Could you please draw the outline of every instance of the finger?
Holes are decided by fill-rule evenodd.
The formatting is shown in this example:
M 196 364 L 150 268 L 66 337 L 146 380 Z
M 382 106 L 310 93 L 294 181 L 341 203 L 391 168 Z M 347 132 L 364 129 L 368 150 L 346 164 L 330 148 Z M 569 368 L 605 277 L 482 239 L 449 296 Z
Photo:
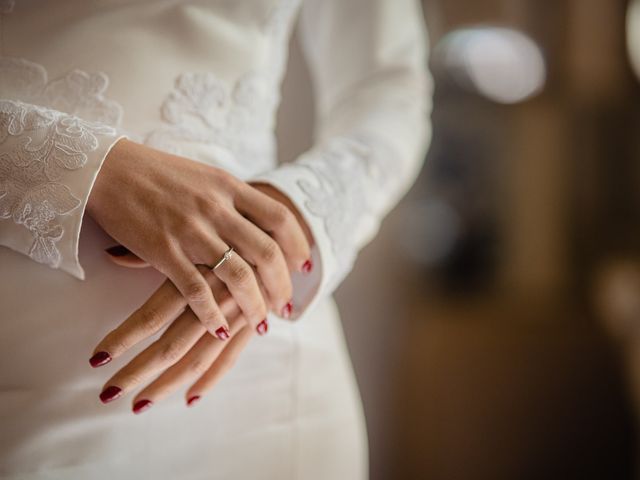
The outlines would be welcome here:
M 209 368 L 189 389 L 186 394 L 187 403 L 190 407 L 196 402 L 220 380 L 226 372 L 232 368 L 240 354 L 254 334 L 253 330 L 249 328 L 243 328 L 222 351 Z
M 167 262 L 161 266 L 163 273 L 168 276 L 184 297 L 193 312 L 211 334 L 223 340 L 229 337 L 229 326 L 226 319 L 214 298 L 212 291 L 204 277 L 184 252 L 167 249 Z M 216 250 L 220 251 L 220 256 L 225 250 L 224 246 L 218 245 Z
M 307 272 L 311 266 L 310 259 L 310 250 L 309 243 L 300 224 L 288 207 L 258 190 L 250 185 L 246 184 L 239 191 L 234 200 L 236 209 L 263 230 L 271 235 L 282 249 L 289 267 L 293 271 Z
M 214 274 L 223 281 L 241 310 L 246 320 L 255 328 L 262 321 L 266 318 L 267 310 L 266 304 L 257 279 L 256 274 L 250 265 L 235 251 L 227 260 L 225 260 L 213 270 Z
M 242 317 L 237 317 L 231 323 L 231 340 L 227 342 L 221 342 L 207 334 L 203 335 L 189 352 L 176 363 L 170 367 L 151 383 L 137 394 L 132 402 L 134 413 L 140 413 L 141 409 L 145 410 L 169 395 L 187 382 L 195 381 L 199 377 L 205 373 L 225 348 L 233 345 L 235 337 L 240 330 L 248 326 Z
M 286 261 L 278 243 L 271 237 L 255 225 L 238 214 L 236 217 L 225 222 L 221 229 L 224 233 L 223 238 L 228 243 L 233 243 L 235 248 L 242 258 L 251 264 L 255 265 L 258 275 L 258 279 L 264 287 L 271 305 L 275 306 L 276 312 L 281 312 L 290 301 L 292 294 L 292 286 L 290 274 Z
M 122 245 L 116 245 L 116 246 L 105 249 L 105 251 L 112 262 L 120 266 L 131 268 L 146 268 L 150 266 L 150 264 L 139 257 Z
M 152 295 L 147 301 L 122 323 L 103 338 L 94 349 L 89 363 L 94 367 L 101 366 L 120 356 L 141 341 L 155 334 L 169 322 L 175 319 L 184 309 L 187 304 L 184 298 L 171 281 L 167 279 Z M 209 269 L 203 266 L 197 266 L 198 269 L 204 277 L 211 289 L 224 315 L 234 317 L 238 312 L 237 306 L 223 282 Z
M 102 402 L 107 403 L 125 394 L 153 375 L 165 369 L 179 360 L 198 340 L 206 331 L 205 327 L 198 320 L 191 311 L 186 311 L 173 322 L 161 337 L 140 353 L 106 382 L 100 395 Z

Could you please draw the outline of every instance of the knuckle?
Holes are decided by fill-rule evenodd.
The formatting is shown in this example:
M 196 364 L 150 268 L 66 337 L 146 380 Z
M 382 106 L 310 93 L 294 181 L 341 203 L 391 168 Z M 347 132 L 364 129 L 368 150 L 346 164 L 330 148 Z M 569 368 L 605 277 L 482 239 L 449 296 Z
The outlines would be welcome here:
M 230 269 L 229 275 L 231 283 L 240 286 L 247 286 L 251 280 L 253 273 L 251 269 L 248 265 L 243 262 L 236 262 Z
M 187 285 L 185 289 L 185 296 L 189 303 L 203 303 L 207 302 L 210 298 L 211 292 L 209 287 L 206 283 L 202 282 L 195 282 Z
M 207 371 L 210 365 L 203 358 L 200 357 L 193 359 L 189 362 L 188 368 L 193 374 L 197 376 L 202 375 Z
M 221 214 L 224 210 L 224 206 L 221 202 L 216 196 L 212 196 L 211 191 L 210 193 L 200 196 L 196 198 L 197 211 L 206 218 L 215 218 Z
M 231 173 L 223 169 L 216 169 L 214 173 L 217 181 L 221 183 L 226 187 L 231 189 L 236 188 L 238 181 Z
M 147 307 L 139 310 L 139 315 L 140 323 L 143 329 L 147 332 L 154 332 L 158 330 L 164 323 L 162 316 L 158 310 L 152 307 Z
M 184 215 L 179 219 L 178 226 L 181 231 L 187 232 L 191 232 L 199 230 L 200 226 L 200 217 L 197 215 Z
M 273 208 L 271 213 L 272 221 L 276 227 L 281 227 L 287 224 L 290 219 L 291 212 L 289 210 L 286 206 L 278 202 Z
M 265 241 L 260 250 L 260 260 L 265 263 L 271 264 L 277 259 L 280 254 L 280 248 L 277 243 L 273 240 L 270 239 Z
M 162 344 L 159 348 L 159 352 L 158 352 L 160 359 L 163 363 L 174 363 L 184 355 L 185 351 L 185 344 L 184 340 L 175 339 L 170 342 Z

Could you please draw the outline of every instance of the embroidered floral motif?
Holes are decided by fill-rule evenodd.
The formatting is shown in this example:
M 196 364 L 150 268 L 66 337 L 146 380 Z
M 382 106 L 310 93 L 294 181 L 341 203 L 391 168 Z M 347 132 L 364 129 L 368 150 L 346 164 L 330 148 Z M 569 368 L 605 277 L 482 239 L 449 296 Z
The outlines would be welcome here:
M 269 37 L 271 45 L 269 58 L 264 67 L 241 76 L 234 84 L 226 84 L 212 72 L 200 73 L 184 73 L 176 79 L 174 91 L 169 94 L 161 109 L 162 118 L 167 124 L 149 133 L 144 142 L 153 147 L 176 153 L 181 153 L 180 142 L 188 141 L 219 146 L 227 149 L 233 154 L 235 161 L 253 171 L 265 170 L 272 166 L 275 155 L 274 125 L 276 108 L 279 102 L 279 81 L 282 74 L 287 51 L 286 42 L 291 21 L 301 0 L 281 0 L 269 13 L 262 23 L 262 28 Z
M 354 224 L 362 219 L 364 212 L 375 208 L 376 192 L 380 189 L 387 189 L 391 180 L 397 178 L 393 173 L 393 166 L 391 162 L 376 155 L 366 139 L 355 136 L 349 138 L 341 137 L 334 138 L 324 145 L 300 158 L 292 167 L 305 169 L 315 180 L 308 180 L 308 174 L 295 182 L 307 198 L 304 205 L 310 213 L 321 218 L 339 267 L 330 282 L 335 286 L 349 270 L 354 260 L 357 249 L 352 245 Z
M 122 107 L 117 103 L 103 97 L 108 85 L 108 78 L 104 73 L 88 74 L 79 70 L 73 70 L 62 77 L 51 81 L 47 81 L 47 73 L 43 66 L 21 58 L 7 57 L 0 57 L 0 91 L 3 97 L 54 109 L 73 115 L 77 115 L 85 120 L 115 126 L 120 124 L 123 113 Z
M 176 81 L 175 88 L 166 99 L 161 109 L 162 118 L 168 124 L 151 132 L 145 139 L 145 143 L 150 146 L 175 153 L 181 153 L 179 143 L 185 141 L 204 143 L 223 147 L 232 152 L 239 163 L 256 169 L 268 167 L 272 163 L 274 147 L 273 142 L 274 115 L 277 99 L 262 77 L 252 73 L 242 77 L 231 88 L 210 72 L 205 73 L 187 73 L 180 75 Z
M 105 74 L 90 75 L 76 70 L 59 79 L 49 82 L 44 67 L 25 60 L 13 58 L 0 58 L 0 91 L 12 100 L 0 100 L 0 144 L 4 147 L 0 156 L 0 219 L 12 218 L 15 223 L 23 226 L 33 234 L 34 240 L 28 253 L 31 258 L 55 268 L 59 267 L 62 259 L 56 244 L 64 235 L 64 230 L 56 217 L 73 212 L 82 203 L 62 181 L 65 172 L 82 168 L 88 161 L 87 153 L 95 151 L 99 144 L 97 135 L 115 136 L 115 129 L 104 123 L 118 124 L 122 114 L 121 106 L 102 97 L 108 83 Z M 74 114 L 81 114 L 83 119 L 78 118 Z

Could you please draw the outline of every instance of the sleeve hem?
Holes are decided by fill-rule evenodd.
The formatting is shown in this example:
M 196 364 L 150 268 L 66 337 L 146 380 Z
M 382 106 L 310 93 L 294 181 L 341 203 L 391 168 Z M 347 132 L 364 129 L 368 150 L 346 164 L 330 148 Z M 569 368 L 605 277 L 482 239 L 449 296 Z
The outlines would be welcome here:
M 67 261 L 63 261 L 59 268 L 64 271 L 81 280 L 85 280 L 86 276 L 79 258 L 79 241 L 86 211 L 87 202 L 98 175 L 105 160 L 111 150 L 120 139 L 129 138 L 125 134 L 120 134 L 113 138 L 112 142 L 103 144 L 100 153 L 94 152 L 97 161 L 92 167 L 85 165 L 82 170 L 84 170 L 85 178 L 81 194 L 82 202 L 78 209 L 73 215 L 76 220 L 70 228 L 69 234 L 72 236 L 71 256 Z
M 293 296 L 293 310 L 290 320 L 297 320 L 303 317 L 317 302 L 323 296 L 332 270 L 333 259 L 330 242 L 325 233 L 322 218 L 311 215 L 305 205 L 303 194 L 297 186 L 296 182 L 304 172 L 288 171 L 292 169 L 298 170 L 296 166 L 285 164 L 276 169 L 251 178 L 249 182 L 260 182 L 268 184 L 279 190 L 288 197 L 301 214 L 309 227 L 315 240 L 315 245 L 311 250 L 312 260 L 314 264 L 314 270 L 308 274 L 296 272 L 292 273 L 291 277 L 294 289 Z

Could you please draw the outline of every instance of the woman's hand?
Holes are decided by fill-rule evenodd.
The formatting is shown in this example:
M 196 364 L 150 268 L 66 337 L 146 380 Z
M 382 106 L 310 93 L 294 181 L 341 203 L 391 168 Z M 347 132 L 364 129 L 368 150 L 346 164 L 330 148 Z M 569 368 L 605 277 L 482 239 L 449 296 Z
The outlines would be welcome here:
M 161 337 L 139 354 L 105 383 L 100 397 L 103 402 L 107 403 L 119 398 L 144 382 L 159 374 L 157 378 L 136 395 L 132 402 L 133 413 L 140 413 L 188 382 L 194 382 L 186 393 L 186 405 L 192 405 L 228 371 L 248 342 L 254 335 L 254 329 L 249 326 L 224 284 L 209 271 L 198 266 L 224 313 L 229 320 L 231 341 L 222 342 L 208 334 L 203 326 L 189 309 L 180 315 L 164 333 Z M 129 347 L 159 330 L 158 325 L 150 324 L 130 318 L 113 331 L 96 348 L 111 350 L 116 357 Z M 175 304 L 171 300 L 176 292 L 172 283 L 168 279 L 144 306 L 160 313 L 175 311 Z M 265 321 L 258 333 L 265 334 L 269 326 Z
M 114 146 L 105 160 L 87 203 L 87 211 L 107 233 L 133 253 L 168 277 L 209 332 L 225 340 L 229 335 L 229 325 L 215 300 L 209 285 L 197 268 L 197 264 L 214 265 L 231 245 L 237 253 L 215 270 L 215 274 L 225 284 L 241 311 L 244 319 L 255 328 L 265 318 L 268 307 L 280 312 L 289 310 L 292 291 L 289 270 L 309 270 L 310 248 L 303 229 L 289 208 L 221 169 L 160 151 L 123 139 Z

